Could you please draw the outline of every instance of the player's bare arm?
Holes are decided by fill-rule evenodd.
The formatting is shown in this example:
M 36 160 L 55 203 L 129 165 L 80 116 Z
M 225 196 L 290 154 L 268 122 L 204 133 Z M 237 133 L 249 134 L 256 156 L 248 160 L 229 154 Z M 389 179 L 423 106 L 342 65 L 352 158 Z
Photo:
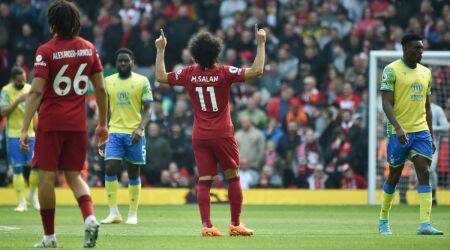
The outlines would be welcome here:
M 246 69 L 245 76 L 245 80 L 251 80 L 261 76 L 263 74 L 265 61 L 265 51 L 266 33 L 264 29 L 258 29 L 258 27 L 256 23 L 255 25 L 255 36 L 257 43 L 257 51 L 256 56 L 253 63 L 251 67 Z
M 394 96 L 393 92 L 383 91 L 382 94 L 382 103 L 383 111 L 385 112 L 386 116 L 391 124 L 393 125 L 396 131 L 396 135 L 399 139 L 402 144 L 407 144 L 408 142 L 408 138 L 406 133 L 400 125 L 397 120 L 394 114 L 393 110 L 394 100 Z
M 108 132 L 106 127 L 108 104 L 107 96 L 104 83 L 103 72 L 100 72 L 95 74 L 90 77 L 93 84 L 94 89 L 96 97 L 96 100 L 99 111 L 99 123 L 96 129 L 95 133 L 97 141 L 98 146 L 105 144 L 108 138 Z
M 167 44 L 167 40 L 164 34 L 164 33 L 163 29 L 160 30 L 161 34 L 157 40 L 156 38 L 155 45 L 157 49 L 157 53 L 155 65 L 155 71 L 156 79 L 159 83 L 164 84 L 168 84 L 168 78 L 165 66 L 164 60 L 165 48 Z
M 43 95 L 43 90 L 46 83 L 45 79 L 38 77 L 33 78 L 33 79 L 30 91 L 26 101 L 25 113 L 23 122 L 20 143 L 21 149 L 25 152 L 29 152 L 28 139 L 28 130 L 31 122 L 41 102 Z
M 3 117 L 7 117 L 16 109 L 18 105 L 26 100 L 28 93 L 23 93 L 25 94 L 20 95 L 14 102 L 7 106 L 4 106 L 0 108 L 0 113 Z
M 429 128 L 429 129 L 432 139 L 433 153 L 436 149 L 434 141 L 433 129 L 432 118 L 431 104 L 430 100 L 430 96 L 428 95 L 427 94 L 425 106 L 426 112 L 426 116 L 427 124 Z
M 151 104 L 150 102 L 146 102 L 144 103 L 143 104 L 143 116 L 141 120 L 140 124 L 136 130 L 132 133 L 132 143 L 134 144 L 138 142 L 141 138 L 146 125 L 147 125 L 151 118 L 151 113 L 152 115 L 151 108 Z

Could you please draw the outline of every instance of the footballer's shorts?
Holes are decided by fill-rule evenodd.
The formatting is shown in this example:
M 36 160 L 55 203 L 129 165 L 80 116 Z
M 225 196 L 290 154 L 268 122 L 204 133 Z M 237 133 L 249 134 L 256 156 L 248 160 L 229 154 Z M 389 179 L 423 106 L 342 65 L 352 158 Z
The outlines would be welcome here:
M 223 171 L 232 168 L 239 168 L 239 152 L 237 143 L 235 137 L 229 137 L 227 138 L 205 139 L 193 139 L 193 149 L 196 163 L 198 171 L 200 177 L 205 176 L 214 176 L 218 174 L 217 165 L 219 164 Z
M 55 171 L 59 170 L 74 171 L 81 171 L 83 168 L 87 152 L 87 131 L 41 131 L 37 130 L 36 137 L 35 151 L 33 159 L 33 166 L 45 171 Z
M 7 140 L 7 151 L 8 165 L 11 167 L 17 167 L 21 166 L 30 165 L 33 157 L 34 148 L 35 144 L 35 137 L 31 137 L 30 136 L 28 145 L 30 149 L 28 153 L 24 153 L 21 149 L 20 144 L 20 138 L 12 137 L 8 137 Z
M 144 136 L 135 144 L 132 143 L 131 134 L 115 133 L 109 133 L 109 139 L 105 147 L 105 160 L 120 160 L 124 159 L 130 163 L 138 165 L 144 165 L 146 161 L 146 141 Z
M 387 160 L 391 167 L 395 167 L 402 166 L 407 159 L 412 159 L 414 156 L 419 155 L 431 161 L 433 156 L 432 139 L 431 135 L 429 131 L 419 131 L 421 132 L 407 133 L 408 139 L 408 144 L 405 145 L 400 142 L 398 138 L 395 134 L 391 135 L 388 142 L 387 151 Z

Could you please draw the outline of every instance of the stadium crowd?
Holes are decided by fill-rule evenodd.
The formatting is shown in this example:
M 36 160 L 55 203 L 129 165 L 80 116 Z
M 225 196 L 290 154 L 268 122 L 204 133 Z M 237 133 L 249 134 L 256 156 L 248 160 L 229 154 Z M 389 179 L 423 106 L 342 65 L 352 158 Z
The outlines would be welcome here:
M 223 51 L 219 63 L 248 67 L 255 55 L 255 46 L 252 28 L 257 23 L 267 31 L 267 58 L 264 75 L 256 81 L 233 85 L 232 91 L 232 114 L 240 151 L 241 181 L 243 188 L 264 187 L 281 187 L 319 189 L 330 188 L 357 189 L 366 188 L 367 160 L 368 55 L 370 50 L 401 50 L 400 39 L 407 31 L 423 35 L 426 50 L 450 50 L 450 5 L 447 1 L 409 0 L 390 1 L 386 0 L 247 0 L 121 0 L 75 0 L 82 13 L 80 35 L 93 43 L 100 54 L 107 75 L 114 72 L 114 52 L 121 47 L 131 48 L 135 55 L 136 71 L 150 77 L 154 97 L 152 121 L 146 128 L 147 146 L 147 163 L 142 169 L 143 186 L 187 187 L 193 185 L 196 173 L 190 137 L 192 128 L 193 112 L 185 89 L 178 87 L 172 90 L 160 86 L 154 79 L 153 67 L 156 53 L 154 43 L 161 27 L 165 29 L 168 42 L 166 53 L 166 66 L 174 71 L 192 63 L 187 46 L 190 37 L 199 31 L 208 30 L 223 40 Z M 9 82 L 9 71 L 13 65 L 22 66 L 30 80 L 36 48 L 50 37 L 45 18 L 48 0 L 3 0 L 0 4 L 0 82 L 2 86 Z M 90 148 L 86 163 L 86 176 L 91 186 L 103 186 L 104 164 L 94 145 L 93 132 L 96 116 L 96 109 L 91 95 L 87 102 L 91 139 Z M 433 71 L 436 93 L 444 98 L 437 98 L 440 106 L 447 107 L 447 118 L 450 119 L 449 68 L 439 68 Z M 0 185 L 6 185 L 8 172 L 3 135 L 0 172 Z M 124 186 L 128 182 L 125 172 L 120 178 Z M 220 187 L 224 185 L 220 177 L 213 185 Z

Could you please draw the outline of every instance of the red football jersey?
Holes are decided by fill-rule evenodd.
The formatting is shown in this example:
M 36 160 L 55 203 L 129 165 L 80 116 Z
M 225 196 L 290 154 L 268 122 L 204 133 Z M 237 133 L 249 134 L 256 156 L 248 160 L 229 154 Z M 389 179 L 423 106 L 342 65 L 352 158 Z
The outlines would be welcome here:
M 214 66 L 206 70 L 201 69 L 199 66 L 190 66 L 182 69 L 176 72 L 170 72 L 168 75 L 168 81 L 170 85 L 176 85 L 183 86 L 187 89 L 194 108 L 194 114 L 193 139 L 209 139 L 230 137 L 234 136 L 234 128 L 231 119 L 229 103 L 230 97 L 230 88 L 232 83 L 241 82 L 245 82 L 245 69 L 238 68 L 230 66 Z
M 36 55 L 34 66 L 34 77 L 39 77 L 46 80 L 46 84 L 44 88 L 42 101 L 39 109 L 38 130 L 49 131 L 87 131 L 85 95 L 87 91 L 89 78 L 92 75 L 102 71 L 102 65 L 97 53 L 96 48 L 89 42 L 79 37 L 68 40 L 64 40 L 56 36 L 38 48 Z

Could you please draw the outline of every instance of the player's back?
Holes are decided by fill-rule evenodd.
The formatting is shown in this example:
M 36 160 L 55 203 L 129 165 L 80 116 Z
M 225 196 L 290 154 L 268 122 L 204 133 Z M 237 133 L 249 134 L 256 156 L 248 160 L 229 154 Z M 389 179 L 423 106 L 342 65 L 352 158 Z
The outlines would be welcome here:
M 102 71 L 102 66 L 97 54 L 95 47 L 89 42 L 77 36 L 71 39 L 66 40 L 56 36 L 38 48 L 34 65 L 35 77 L 40 77 L 46 80 L 46 84 L 44 88 L 43 98 L 40 107 L 38 129 L 48 131 L 85 131 L 87 126 L 86 123 L 86 115 L 85 94 L 87 91 L 89 76 Z
M 232 83 L 237 82 L 243 82 L 245 79 L 245 70 L 228 66 L 214 66 L 205 70 L 198 66 L 191 66 L 180 70 L 175 73 L 173 72 L 169 74 L 169 83 L 173 85 L 178 85 L 185 86 L 189 93 L 194 109 L 194 118 L 193 139 L 207 139 L 232 137 L 234 134 L 234 128 L 231 120 L 229 100 L 230 100 L 230 88 Z

